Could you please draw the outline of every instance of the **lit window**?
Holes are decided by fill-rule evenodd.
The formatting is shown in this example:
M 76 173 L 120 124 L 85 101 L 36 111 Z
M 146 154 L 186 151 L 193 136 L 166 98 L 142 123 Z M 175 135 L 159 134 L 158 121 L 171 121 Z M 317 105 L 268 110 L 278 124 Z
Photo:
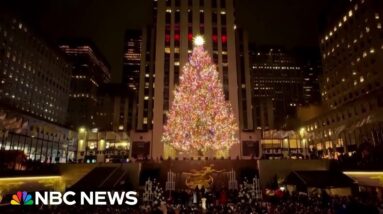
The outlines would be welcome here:
M 361 75 L 360 80 L 361 83 L 364 82 L 364 77 L 362 76 Z
M 349 17 L 352 17 L 353 13 L 351 9 L 348 13 Z
M 382 27 L 381 23 L 378 23 L 377 26 L 378 29 L 381 29 Z

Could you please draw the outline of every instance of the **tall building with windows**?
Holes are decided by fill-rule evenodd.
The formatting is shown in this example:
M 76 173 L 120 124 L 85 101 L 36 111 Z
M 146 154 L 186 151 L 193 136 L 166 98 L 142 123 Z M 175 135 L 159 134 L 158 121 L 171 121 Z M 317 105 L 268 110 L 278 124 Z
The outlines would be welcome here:
M 154 29 L 151 27 L 146 27 L 139 30 L 127 30 L 125 36 L 125 43 L 123 65 L 123 84 L 125 84 L 136 93 L 136 107 L 133 114 L 132 131 L 135 132 L 147 132 L 152 129 L 154 96 L 154 65 L 155 47 L 154 38 L 155 40 Z
M 251 82 L 247 79 L 249 75 L 245 73 L 251 70 L 247 69 L 248 53 L 246 41 L 241 40 L 247 36 L 236 32 L 233 0 L 154 0 L 154 28 L 151 37 L 147 36 L 147 40 L 153 38 L 153 46 L 144 48 L 141 45 L 141 54 L 145 50 L 154 53 L 153 60 L 153 67 L 145 73 L 142 64 L 140 72 L 140 87 L 144 87 L 138 96 L 138 100 L 136 132 L 132 134 L 133 143 L 150 142 L 150 155 L 154 158 L 162 156 L 165 148 L 161 140 L 164 125 L 166 121 L 166 114 L 169 109 L 173 99 L 173 91 L 178 83 L 182 68 L 188 61 L 188 57 L 193 48 L 193 37 L 202 34 L 206 42 L 205 47 L 216 64 L 224 87 L 224 92 L 227 100 L 231 102 L 238 123 L 242 130 L 254 130 L 252 116 L 245 116 L 252 113 L 252 104 L 247 100 L 252 93 L 248 88 Z M 231 149 L 231 156 L 241 155 L 241 146 L 237 145 Z M 238 133 L 240 139 L 249 138 L 249 134 Z M 238 92 L 238 84 L 246 85 L 243 91 Z M 241 98 L 241 107 L 239 104 L 238 93 L 243 93 L 244 97 Z M 148 117 L 145 116 L 146 112 L 146 105 L 148 105 Z M 238 74 L 238 69 L 243 69 L 244 73 Z M 236 42 L 241 42 L 241 46 L 236 47 Z M 243 62 L 240 67 L 237 63 L 237 60 Z M 242 57 L 237 57 L 237 53 L 242 53 Z M 237 78 L 242 78 L 240 84 Z M 149 42 L 142 42 L 143 45 Z M 148 79 L 148 87 L 146 79 Z M 150 92 L 146 95 L 146 91 Z
M 73 39 L 73 40 L 60 41 L 59 48 L 66 54 L 70 61 L 73 71 L 70 85 L 71 89 L 68 110 L 68 116 L 67 121 L 68 125 L 75 129 L 83 126 L 87 128 L 96 128 L 95 117 L 97 102 L 97 92 L 101 84 L 110 82 L 111 77 L 110 70 L 110 66 L 96 48 L 92 42 L 84 40 Z
M 303 105 L 320 102 L 319 95 L 318 77 L 320 70 L 319 56 L 311 54 L 311 50 L 288 50 L 278 47 L 256 47 L 251 52 L 250 56 L 254 90 L 254 121 L 256 127 L 264 129 L 277 128 L 293 128 L 289 121 L 296 116 L 297 107 Z
M 136 110 L 135 107 L 136 95 L 135 91 L 128 87 L 127 85 L 118 83 L 110 83 L 101 85 L 98 91 L 97 96 L 98 101 L 96 110 L 95 119 L 96 126 L 99 131 L 129 132 L 133 128 L 134 114 Z
M 64 124 L 66 119 L 69 94 L 70 78 L 72 70 L 64 55 L 60 53 L 59 49 L 49 45 L 32 31 L 24 22 L 5 13 L 0 13 L 0 100 L 1 105 L 7 108 L 19 110 L 48 121 L 60 124 Z
M 142 40 L 143 34 L 142 30 L 128 30 L 125 32 L 124 47 L 123 65 L 122 82 L 127 85 L 133 90 L 138 90 L 139 86 L 141 58 L 143 41 Z
M 336 152 L 342 152 L 355 151 L 361 143 L 368 142 L 374 145 L 382 143 L 383 135 L 382 125 L 383 105 L 383 74 L 381 70 L 383 66 L 383 31 L 382 27 L 383 7 L 383 2 L 378 0 L 359 0 L 349 2 L 339 11 L 327 21 L 320 43 L 323 66 L 323 74 L 321 80 L 321 93 L 324 104 L 328 110 L 318 117 L 307 122 L 305 128 L 309 135 L 311 144 L 324 155 L 331 157 L 336 157 Z
M 236 58 L 237 65 L 237 69 L 238 77 L 237 75 L 238 85 L 238 101 L 240 129 L 244 131 L 251 131 L 255 129 L 254 123 L 253 108 L 255 104 L 252 102 L 253 92 L 252 74 L 250 70 L 250 54 L 248 36 L 247 32 L 240 28 L 236 28 L 236 38 L 237 60 Z
M 64 163 L 75 159 L 76 141 L 76 133 L 62 126 L 66 120 L 72 70 L 70 64 L 66 61 L 65 57 L 58 48 L 49 44 L 23 21 L 0 8 L 0 125 L 2 130 L 0 134 L 0 150 L 13 154 L 17 153 L 22 154 L 30 160 L 51 163 Z

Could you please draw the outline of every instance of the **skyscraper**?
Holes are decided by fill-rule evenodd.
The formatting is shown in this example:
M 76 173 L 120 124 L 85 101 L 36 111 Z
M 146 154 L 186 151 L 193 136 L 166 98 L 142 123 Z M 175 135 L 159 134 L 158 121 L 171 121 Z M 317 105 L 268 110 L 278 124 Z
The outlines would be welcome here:
M 209 53 L 217 66 L 224 89 L 225 97 L 231 103 L 237 122 L 244 131 L 254 131 L 252 119 L 251 85 L 248 53 L 247 34 L 241 30 L 237 34 L 235 22 L 233 0 L 204 0 L 196 1 L 190 0 L 186 1 L 180 0 L 153 0 L 154 14 L 154 29 L 144 28 L 141 38 L 137 33 L 126 34 L 126 41 L 141 41 L 141 62 L 138 88 L 134 84 L 130 85 L 138 89 L 137 122 L 132 136 L 133 144 L 150 143 L 150 155 L 154 158 L 162 156 L 164 152 L 164 148 L 161 138 L 163 131 L 163 127 L 167 119 L 166 115 L 173 101 L 173 92 L 179 81 L 179 77 L 183 67 L 186 63 L 193 47 L 193 38 L 197 35 L 202 35 L 206 41 L 205 48 Z M 231 153 L 234 157 L 241 154 L 241 149 L 238 145 L 232 148 Z M 245 139 L 249 140 L 252 134 L 241 132 L 237 133 L 241 140 Z M 137 50 L 138 45 L 131 43 L 132 50 Z M 238 88 L 238 78 L 241 78 L 241 92 Z M 136 77 L 131 76 L 127 82 Z M 125 56 L 129 53 L 125 49 Z M 241 101 L 239 105 L 239 92 Z M 146 52 L 146 57 L 142 56 Z
M 133 118 L 135 110 L 134 108 L 136 97 L 135 91 L 130 88 L 125 84 L 113 83 L 100 85 L 97 95 L 97 108 L 95 116 L 95 123 L 98 131 L 103 131 L 126 132 L 130 131 L 133 127 Z
M 109 82 L 111 77 L 109 65 L 93 44 L 89 41 L 73 39 L 73 40 L 62 41 L 59 46 L 69 58 L 73 71 L 71 82 L 71 88 L 68 111 L 68 125 L 76 129 L 82 126 L 89 128 L 97 128 L 94 119 L 95 119 L 95 115 L 97 103 L 97 92 L 100 85 Z
M 255 103 L 255 122 L 257 127 L 268 128 L 291 128 L 288 119 L 296 117 L 297 106 L 320 102 L 319 96 L 318 77 L 320 72 L 319 57 L 313 54 L 311 50 L 288 50 L 278 47 L 258 47 L 251 51 L 251 66 L 253 79 Z M 271 108 L 273 109 L 273 113 L 267 113 Z
M 238 108 L 236 58 L 235 35 L 234 9 L 232 0 L 208 0 L 194 1 L 190 0 L 186 1 L 176 0 L 154 0 L 156 31 L 155 79 L 155 94 L 154 105 L 152 155 L 154 157 L 158 157 L 162 155 L 164 150 L 160 137 L 163 131 L 163 126 L 166 121 L 166 112 L 168 111 L 173 99 L 173 92 L 175 84 L 177 84 L 181 68 L 188 60 L 188 55 L 191 51 L 193 47 L 192 41 L 194 36 L 199 34 L 203 35 L 206 41 L 206 48 L 217 65 L 224 88 L 225 96 L 231 103 L 238 122 Z M 234 153 L 239 156 L 239 148 Z
M 147 132 L 148 130 L 152 129 L 154 85 L 154 52 L 155 48 L 154 37 L 154 31 L 152 27 L 146 27 L 139 30 L 127 30 L 125 36 L 123 67 L 123 79 L 122 83 L 128 85 L 129 88 L 136 92 L 136 107 L 132 116 L 133 120 L 132 126 L 134 131 L 142 132 L 143 131 Z
M 7 108 L 16 109 L 55 123 L 64 124 L 66 119 L 70 84 L 71 68 L 64 55 L 55 47 L 49 45 L 37 35 L 21 21 L 9 15 L 2 13 L 0 17 L 0 96 L 1 105 Z
M 128 30 L 125 32 L 124 49 L 123 64 L 122 83 L 128 85 L 132 90 L 136 90 L 139 88 L 140 70 L 142 50 L 142 45 L 144 44 L 142 40 L 143 34 L 142 30 Z
M 320 41 L 323 66 L 323 75 L 321 79 L 321 93 L 326 111 L 318 117 L 307 122 L 305 128 L 309 135 L 311 144 L 322 154 L 331 157 L 335 157 L 336 152 L 342 152 L 355 151 L 361 143 L 368 142 L 374 145 L 382 141 L 383 134 L 382 127 L 383 90 L 382 86 L 383 76 L 381 69 L 383 65 L 381 59 L 383 55 L 383 34 L 382 30 L 383 2 L 378 0 L 359 0 L 350 2 L 339 11 L 329 18 Z
M 0 150 L 8 152 L 20 151 L 29 159 L 34 161 L 63 163 L 75 158 L 76 134 L 72 131 L 62 126 L 66 120 L 72 69 L 65 57 L 57 47 L 52 46 L 24 22 L 10 13 L 4 11 L 0 7 L 0 109 L 2 130 L 0 134 Z
M 252 102 L 253 92 L 252 74 L 250 68 L 250 54 L 248 37 L 247 32 L 240 28 L 236 28 L 236 42 L 237 54 L 236 52 L 237 57 L 236 62 L 237 60 L 238 84 L 239 82 L 238 89 L 238 97 L 240 129 L 243 130 L 254 130 L 254 124 L 253 107 L 254 103 Z

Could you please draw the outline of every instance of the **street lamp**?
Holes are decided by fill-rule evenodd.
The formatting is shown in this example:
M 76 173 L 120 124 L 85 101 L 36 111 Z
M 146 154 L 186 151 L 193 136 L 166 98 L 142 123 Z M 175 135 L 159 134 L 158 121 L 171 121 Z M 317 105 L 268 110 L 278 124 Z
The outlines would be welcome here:
M 306 130 L 303 126 L 299 131 L 300 136 L 303 138 L 306 132 Z
M 87 138 L 87 131 L 85 127 L 80 127 L 78 130 L 79 133 L 78 136 L 79 141 L 77 151 L 78 149 L 78 156 L 81 156 L 81 151 L 84 151 L 84 161 L 87 154 L 88 141 Z
M 307 140 L 305 139 L 306 131 L 306 130 L 303 126 L 301 129 L 300 127 L 299 133 L 300 137 L 301 145 L 303 149 L 303 155 L 306 156 L 307 154 L 308 144 L 307 146 L 304 144 L 307 144 Z
M 84 127 L 80 127 L 79 129 L 79 133 L 83 133 L 87 131 L 86 130 Z

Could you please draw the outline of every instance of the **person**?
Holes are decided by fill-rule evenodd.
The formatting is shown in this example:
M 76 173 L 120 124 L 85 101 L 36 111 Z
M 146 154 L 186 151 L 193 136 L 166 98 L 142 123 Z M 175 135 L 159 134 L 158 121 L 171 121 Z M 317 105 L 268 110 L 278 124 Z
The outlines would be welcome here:
M 198 186 L 196 186 L 195 190 L 193 192 L 192 198 L 193 196 L 192 203 L 194 204 L 198 203 Z
M 219 201 L 221 205 L 225 205 L 226 204 L 228 200 L 226 192 L 223 188 L 220 193 Z

